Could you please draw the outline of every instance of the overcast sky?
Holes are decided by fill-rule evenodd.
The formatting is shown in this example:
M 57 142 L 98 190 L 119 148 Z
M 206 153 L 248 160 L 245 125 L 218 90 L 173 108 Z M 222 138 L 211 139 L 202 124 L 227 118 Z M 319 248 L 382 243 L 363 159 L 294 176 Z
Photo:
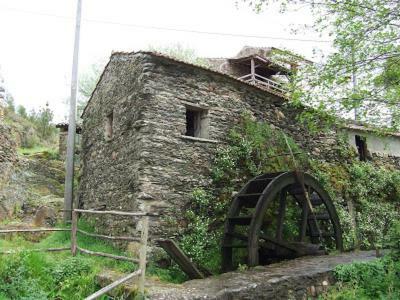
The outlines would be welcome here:
M 244 45 L 285 47 L 304 55 L 308 58 L 313 58 L 313 49 L 317 48 L 327 54 L 330 50 L 330 43 L 312 41 L 280 40 L 275 38 L 317 40 L 329 40 L 310 31 L 295 35 L 291 34 L 291 29 L 299 25 L 312 23 L 312 19 L 306 8 L 283 15 L 278 12 L 278 8 L 273 8 L 256 15 L 247 5 L 235 5 L 235 0 L 117 0 L 83 0 L 83 14 L 79 69 L 80 73 L 84 72 L 91 64 L 109 57 L 112 51 L 135 51 L 153 46 L 166 46 L 179 43 L 186 47 L 195 49 L 198 56 L 217 57 L 225 57 L 234 56 Z M 30 108 L 37 108 L 49 101 L 51 108 L 55 111 L 57 120 L 62 120 L 66 112 L 65 99 L 69 97 L 74 31 L 74 21 L 76 6 L 76 0 L 0 0 L 0 73 L 4 79 L 6 87 L 18 103 Z M 160 29 L 160 27 L 195 31 L 229 33 L 243 35 L 254 35 L 274 38 L 253 38 L 249 37 L 191 33 Z M 154 29 L 143 28 L 149 26 Z

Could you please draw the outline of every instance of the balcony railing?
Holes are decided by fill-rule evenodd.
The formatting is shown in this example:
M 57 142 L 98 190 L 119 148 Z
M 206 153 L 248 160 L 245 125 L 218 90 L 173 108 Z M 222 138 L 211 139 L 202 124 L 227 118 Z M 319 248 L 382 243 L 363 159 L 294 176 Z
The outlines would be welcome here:
M 286 98 L 289 96 L 289 90 L 285 88 L 283 84 L 272 80 L 257 74 L 247 74 L 247 75 L 237 78 L 240 80 L 257 85 L 258 85 L 273 93 Z

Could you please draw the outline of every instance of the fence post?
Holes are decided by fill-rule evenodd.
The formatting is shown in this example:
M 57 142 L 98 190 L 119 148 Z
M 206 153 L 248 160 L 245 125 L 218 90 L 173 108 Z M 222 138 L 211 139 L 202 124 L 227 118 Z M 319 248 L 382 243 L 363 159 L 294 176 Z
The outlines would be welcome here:
M 78 220 L 77 213 L 74 209 L 72 212 L 72 216 L 71 239 L 71 248 L 72 256 L 76 256 L 77 248 L 77 234 Z
M 141 244 L 139 256 L 139 268 L 141 272 L 139 279 L 139 291 L 143 296 L 144 292 L 145 279 L 146 267 L 147 245 L 148 236 L 149 218 L 150 217 L 146 216 L 145 216 L 142 220 L 141 240 Z

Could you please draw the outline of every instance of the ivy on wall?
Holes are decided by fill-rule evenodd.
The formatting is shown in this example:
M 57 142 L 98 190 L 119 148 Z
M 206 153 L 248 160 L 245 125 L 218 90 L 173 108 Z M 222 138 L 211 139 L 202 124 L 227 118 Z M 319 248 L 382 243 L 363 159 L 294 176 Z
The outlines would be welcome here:
M 215 157 L 212 170 L 213 185 L 206 191 L 202 190 L 194 190 L 192 199 L 184 215 L 186 225 L 182 230 L 182 236 L 180 244 L 185 252 L 196 262 L 201 265 L 205 265 L 215 272 L 218 270 L 220 258 L 219 249 L 224 221 L 233 193 L 237 191 L 251 178 L 260 174 L 279 171 L 289 171 L 297 168 L 310 173 L 318 179 L 331 196 L 335 204 L 343 229 L 344 247 L 348 249 L 359 247 L 366 249 L 384 246 L 387 241 L 387 236 L 394 220 L 400 218 L 400 171 L 388 167 L 376 166 L 370 162 L 361 162 L 355 159 L 355 152 L 348 147 L 344 136 L 339 139 L 340 148 L 337 153 L 341 161 L 337 163 L 321 162 L 308 157 L 290 137 L 285 136 L 283 132 L 265 123 L 256 121 L 246 114 L 238 125 L 229 133 L 228 144 L 219 148 Z M 354 215 L 349 214 L 349 203 L 354 204 Z M 295 162 L 289 153 L 288 144 L 295 155 Z

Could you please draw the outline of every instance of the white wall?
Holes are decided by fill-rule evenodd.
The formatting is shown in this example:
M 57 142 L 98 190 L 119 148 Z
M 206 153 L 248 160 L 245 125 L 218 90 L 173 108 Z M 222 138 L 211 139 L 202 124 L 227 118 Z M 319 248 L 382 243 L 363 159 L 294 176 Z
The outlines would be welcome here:
M 378 136 L 371 132 L 361 130 L 349 129 L 345 129 L 348 135 L 348 143 L 357 151 L 355 140 L 355 134 L 366 138 L 367 148 L 369 152 L 382 156 L 395 156 L 400 157 L 400 136 Z

